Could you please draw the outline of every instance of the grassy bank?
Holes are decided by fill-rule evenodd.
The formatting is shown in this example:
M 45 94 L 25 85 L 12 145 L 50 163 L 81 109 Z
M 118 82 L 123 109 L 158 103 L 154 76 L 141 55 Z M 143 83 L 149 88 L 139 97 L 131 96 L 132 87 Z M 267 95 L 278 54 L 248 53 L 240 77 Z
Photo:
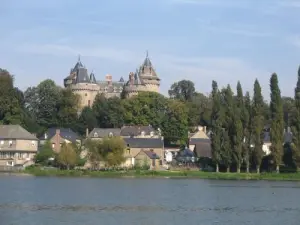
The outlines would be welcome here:
M 233 173 L 215 173 L 211 172 L 191 171 L 136 171 L 132 170 L 128 171 L 106 171 L 108 172 L 101 171 L 95 171 L 61 170 L 44 170 L 37 168 L 31 168 L 24 171 L 23 173 L 30 174 L 36 176 L 49 176 L 72 177 L 86 177 L 121 178 L 178 178 L 191 178 L 208 179 L 231 180 L 267 180 L 290 181 L 300 181 L 300 173 L 280 173 L 282 174 L 268 173 L 257 174 L 251 173 L 252 174 L 240 173 L 241 174 Z

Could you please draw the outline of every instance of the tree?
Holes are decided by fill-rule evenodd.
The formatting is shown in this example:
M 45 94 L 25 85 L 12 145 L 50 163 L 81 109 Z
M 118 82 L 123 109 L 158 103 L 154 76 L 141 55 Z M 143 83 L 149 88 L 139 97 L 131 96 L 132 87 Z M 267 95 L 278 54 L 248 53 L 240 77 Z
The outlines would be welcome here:
M 0 119 L 0 123 L 5 124 L 21 124 L 22 120 L 22 113 L 20 93 L 19 93 L 18 89 L 14 88 L 14 77 L 6 70 L 0 68 Z
M 212 81 L 212 94 L 211 92 L 212 99 L 212 103 L 211 124 L 211 138 L 212 158 L 216 165 L 216 172 L 219 172 L 219 166 L 221 162 L 222 142 L 222 137 L 223 127 L 222 129 L 223 121 L 223 114 L 221 106 L 221 102 L 220 91 L 218 90 L 218 86 L 216 81 Z
M 255 165 L 256 165 L 257 173 L 260 173 L 260 168 L 262 160 L 264 153 L 262 149 L 264 133 L 263 134 L 264 124 L 264 115 L 263 117 L 264 109 L 264 103 L 261 91 L 261 87 L 257 79 L 256 78 L 254 85 L 254 93 L 252 105 L 252 129 L 251 129 L 254 147 L 253 152 L 253 157 Z
M 235 136 L 234 129 L 235 106 L 234 104 L 233 93 L 230 86 L 228 84 L 226 88 L 222 90 L 221 95 L 222 93 L 222 106 L 224 113 L 223 126 L 222 126 L 224 129 L 222 133 L 222 145 L 223 147 L 221 153 L 222 151 L 222 161 L 226 164 L 228 171 L 232 161 L 234 145 L 235 141 L 234 140 Z M 225 143 L 227 141 L 230 143 Z
M 279 173 L 279 167 L 282 161 L 283 153 L 284 153 L 283 149 L 284 139 L 283 133 L 284 129 L 283 105 L 282 102 L 281 93 L 278 84 L 278 79 L 277 74 L 273 73 L 271 77 L 270 82 L 271 96 L 270 94 L 271 99 L 270 103 L 271 123 L 270 137 L 272 158 L 276 167 L 276 172 Z
M 194 84 L 192 81 L 188 80 L 182 80 L 178 82 L 173 84 L 172 83 L 171 89 L 168 91 L 170 98 L 179 100 L 184 101 L 191 101 L 195 93 L 195 89 Z
M 54 81 L 48 79 L 43 81 L 36 87 L 32 87 L 27 89 L 24 94 L 25 102 L 25 106 L 28 111 L 32 117 L 34 117 L 39 125 L 46 128 L 53 127 L 58 125 L 57 114 L 58 103 L 60 102 L 61 94 L 60 88 L 56 85 Z
M 226 167 L 227 168 L 227 172 L 230 172 L 230 168 L 232 161 L 232 148 L 230 138 L 227 131 L 224 129 L 222 130 L 221 141 L 221 155 L 222 161 Z
M 119 137 L 114 137 L 110 138 L 104 138 L 106 139 L 96 141 L 92 140 L 88 140 L 86 144 L 87 148 L 89 152 L 89 156 L 88 158 L 92 165 L 94 169 L 98 168 L 101 161 L 106 163 L 107 166 L 112 167 L 119 166 L 125 159 L 124 157 L 125 143 L 123 139 Z
M 170 144 L 172 143 L 186 145 L 188 138 L 188 111 L 186 108 L 184 103 L 180 101 L 176 100 L 169 100 L 167 104 L 162 122 L 162 135 L 164 136 L 164 140 L 166 144 Z
M 54 153 L 52 149 L 51 143 L 48 141 L 45 142 L 45 143 L 36 155 L 35 158 L 35 163 L 37 163 L 43 165 L 48 165 L 49 163 L 49 159 L 53 157 L 54 157 Z
M 61 91 L 60 98 L 57 105 L 58 110 L 57 111 L 57 122 L 60 127 L 73 128 L 77 122 L 79 106 L 79 96 L 73 93 L 71 89 L 62 89 Z
M 293 120 L 293 116 L 295 111 L 295 99 L 290 97 L 284 97 L 283 95 L 282 99 L 283 107 L 284 118 L 285 128 L 287 128 L 292 125 L 291 124 Z
M 123 117 L 124 111 L 123 106 L 121 103 L 121 99 L 117 98 L 111 98 L 107 99 L 103 94 L 98 94 L 95 99 L 94 103 L 93 104 L 93 111 L 97 120 L 98 125 L 102 128 L 107 128 L 120 127 L 123 125 L 124 121 Z
M 242 148 L 244 136 L 244 132 L 243 121 L 245 114 L 244 98 L 242 88 L 240 82 L 238 82 L 237 85 L 237 94 L 236 101 L 234 106 L 233 123 L 232 133 L 233 149 L 234 154 L 233 155 L 235 161 L 237 165 L 237 172 L 240 173 L 240 170 L 243 159 L 242 154 Z
M 58 163 L 62 165 L 67 168 L 68 171 L 71 167 L 72 167 L 76 165 L 77 159 L 77 155 L 75 150 L 72 145 L 73 144 L 67 143 L 63 143 L 61 149 L 62 150 L 58 153 L 57 158 Z
M 81 135 L 84 135 L 87 129 L 90 131 L 94 129 L 94 128 L 98 126 L 98 122 L 95 115 L 94 111 L 89 107 L 84 107 L 79 117 L 76 129 Z
M 295 90 L 295 111 L 293 115 L 292 128 L 293 137 L 291 146 L 292 150 L 293 159 L 298 169 L 300 166 L 300 68 L 299 66 L 298 75 L 298 79 L 297 84 Z
M 251 105 L 251 101 L 249 92 L 246 92 L 245 97 L 244 109 L 242 113 L 243 120 L 243 144 L 242 148 L 243 152 L 243 157 L 245 161 L 246 165 L 246 172 L 249 173 L 250 164 L 251 148 L 251 111 L 252 113 Z
M 103 157 L 108 167 L 115 167 L 121 165 L 121 163 L 123 163 L 125 159 L 124 157 L 125 143 L 123 139 L 119 137 L 113 137 L 111 138 L 107 138 L 103 139 L 101 145 L 100 145 L 102 149 L 101 152 L 103 152 Z

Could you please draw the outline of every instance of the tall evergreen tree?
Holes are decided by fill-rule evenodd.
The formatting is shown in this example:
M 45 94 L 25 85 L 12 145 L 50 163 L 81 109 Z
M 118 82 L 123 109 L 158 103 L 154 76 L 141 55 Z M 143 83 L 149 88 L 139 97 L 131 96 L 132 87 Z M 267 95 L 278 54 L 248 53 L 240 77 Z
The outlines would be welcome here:
M 223 118 L 221 104 L 220 92 L 216 81 L 212 81 L 212 90 L 211 94 L 213 105 L 212 103 L 211 124 L 211 131 L 212 131 L 211 135 L 211 139 L 212 157 L 216 165 L 216 172 L 219 172 L 219 167 L 221 160 L 221 155 L 222 147 L 221 149 L 222 142 L 221 144 L 222 132 Z
M 298 79 L 297 84 L 295 90 L 295 99 L 294 104 L 295 102 L 295 110 L 293 116 L 292 125 L 292 129 L 293 137 L 291 146 L 292 148 L 293 155 L 293 159 L 298 169 L 299 167 L 300 169 L 300 68 L 299 66 L 298 75 Z
M 279 173 L 279 167 L 282 161 L 283 153 L 283 147 L 284 139 L 283 135 L 284 127 L 283 103 L 282 102 L 281 93 L 278 84 L 278 78 L 276 73 L 274 73 L 271 77 L 270 82 L 271 96 L 270 94 L 271 99 L 270 103 L 271 125 L 270 136 L 272 157 L 275 165 L 276 165 L 276 172 Z
M 246 92 L 245 96 L 244 109 L 243 114 L 242 112 L 243 122 L 243 134 L 244 136 L 243 141 L 243 156 L 246 166 L 246 172 L 249 173 L 250 164 L 251 148 L 251 100 L 249 92 Z
M 235 109 L 233 94 L 232 90 L 230 86 L 229 84 L 226 88 L 222 90 L 222 106 L 224 113 L 223 127 L 225 131 L 223 131 L 223 139 L 222 146 L 224 147 L 222 153 L 222 160 L 226 165 L 228 171 L 230 168 L 230 166 L 232 162 L 234 145 L 235 141 L 234 125 Z M 225 143 L 226 141 L 230 143 Z
M 237 167 L 237 172 L 240 173 L 240 170 L 243 159 L 242 154 L 242 150 L 244 135 L 243 130 L 243 117 L 245 113 L 244 98 L 242 88 L 240 82 L 238 82 L 237 85 L 237 94 L 236 101 L 234 106 L 233 123 L 233 134 L 232 132 L 233 140 L 233 148 L 234 154 L 233 154 Z
M 260 173 L 260 168 L 262 160 L 264 153 L 262 149 L 263 144 L 263 140 L 264 134 L 263 135 L 264 123 L 264 104 L 263 97 L 261 91 L 261 87 L 257 79 L 256 78 L 254 85 L 254 92 L 252 106 L 252 137 L 254 146 L 253 153 L 253 159 L 256 166 L 257 172 L 258 173 Z
M 227 130 L 223 129 L 222 131 L 221 138 L 221 154 L 222 162 L 226 167 L 227 173 L 231 172 L 230 171 L 230 167 L 232 163 L 232 148 L 231 141 L 229 136 L 229 132 Z

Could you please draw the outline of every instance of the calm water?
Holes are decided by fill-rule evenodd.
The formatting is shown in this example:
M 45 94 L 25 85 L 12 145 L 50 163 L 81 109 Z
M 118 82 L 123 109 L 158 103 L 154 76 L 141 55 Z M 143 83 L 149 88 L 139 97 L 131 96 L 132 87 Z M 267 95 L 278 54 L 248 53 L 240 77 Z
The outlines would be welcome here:
M 185 224 L 210 225 L 214 224 L 229 225 L 253 224 L 258 225 L 295 225 L 300 223 L 300 183 L 296 182 L 239 181 L 178 180 L 172 179 L 111 179 L 77 178 L 41 178 L 8 176 L 0 175 L 0 225 L 94 225 L 98 224 L 105 225 L 173 225 Z

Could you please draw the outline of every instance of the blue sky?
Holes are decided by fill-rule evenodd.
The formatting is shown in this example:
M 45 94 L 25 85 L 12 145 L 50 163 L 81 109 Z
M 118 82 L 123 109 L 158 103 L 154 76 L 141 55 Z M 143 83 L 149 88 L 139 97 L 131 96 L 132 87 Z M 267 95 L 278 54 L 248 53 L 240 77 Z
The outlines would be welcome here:
M 211 80 L 216 80 L 220 86 L 230 83 L 235 90 L 237 80 L 241 81 L 244 90 L 252 91 L 254 79 L 258 78 L 262 86 L 264 96 L 269 99 L 269 79 L 272 72 L 276 72 L 279 78 L 282 95 L 292 96 L 297 77 L 297 72 L 300 62 L 300 0 L 106 0 L 53 0 L 49 1 L 31 0 L 1 0 L 0 25 L 2 29 L 0 37 L 0 67 L 7 69 L 16 76 L 16 85 L 23 89 L 36 85 L 41 81 L 48 78 L 52 79 L 60 85 L 76 62 L 79 54 L 83 63 L 90 71 L 94 70 L 97 80 L 103 79 L 108 72 L 116 80 L 122 76 L 127 79 L 129 72 L 134 71 L 143 62 L 147 49 L 152 62 L 162 80 L 161 91 L 165 95 L 171 84 L 182 79 L 191 79 L 195 84 L 197 90 L 203 93 L 209 93 L 211 89 Z

